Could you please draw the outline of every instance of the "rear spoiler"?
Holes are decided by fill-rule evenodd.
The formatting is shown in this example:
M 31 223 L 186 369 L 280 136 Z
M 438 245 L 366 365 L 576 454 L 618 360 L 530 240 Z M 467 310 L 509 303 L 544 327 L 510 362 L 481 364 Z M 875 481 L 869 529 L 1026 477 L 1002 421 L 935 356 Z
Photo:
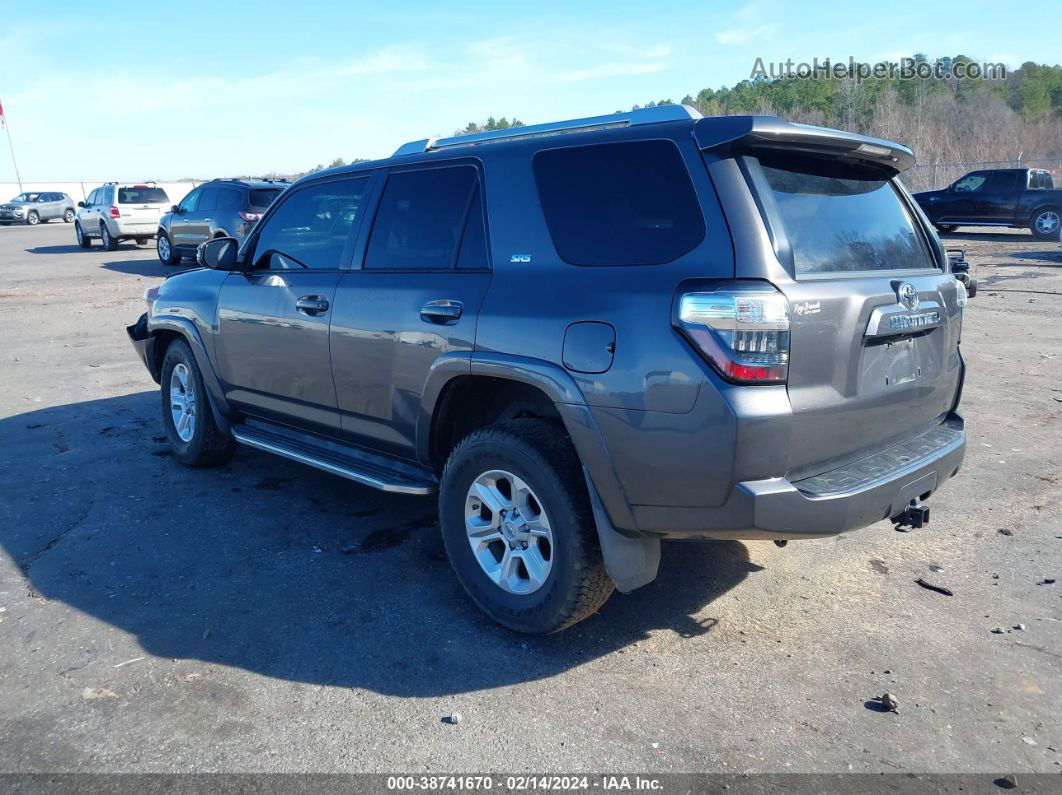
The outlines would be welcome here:
M 915 163 L 915 157 L 911 150 L 901 144 L 843 131 L 788 122 L 775 116 L 726 116 L 702 118 L 694 123 L 694 137 L 700 149 L 729 152 L 776 150 L 805 153 L 810 155 L 859 160 L 879 166 L 895 174 L 901 172 Z

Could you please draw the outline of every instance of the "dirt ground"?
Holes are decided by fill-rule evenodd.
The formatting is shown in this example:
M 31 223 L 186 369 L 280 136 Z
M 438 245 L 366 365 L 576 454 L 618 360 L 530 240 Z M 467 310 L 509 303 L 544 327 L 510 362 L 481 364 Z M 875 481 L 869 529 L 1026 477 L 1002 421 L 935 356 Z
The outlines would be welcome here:
M 933 497 L 930 528 L 905 534 L 884 523 L 837 538 L 792 543 L 783 550 L 768 542 L 667 545 L 658 581 L 627 596 L 615 595 L 597 615 L 563 634 L 544 638 L 519 637 L 487 622 L 463 595 L 444 560 L 431 499 L 389 496 L 249 449 L 219 470 L 187 470 L 172 461 L 161 433 L 158 392 L 124 336 L 142 310 L 141 293 L 166 273 L 150 249 L 78 250 L 70 225 L 0 229 L 0 771 L 376 771 L 1059 772 L 1062 746 L 1062 583 L 1062 247 L 1016 231 L 964 231 L 946 237 L 966 249 L 981 290 L 967 310 L 962 346 L 969 367 L 963 407 L 970 441 L 964 469 Z M 880 712 L 871 699 L 889 691 L 900 701 L 897 713 Z M 918 577 L 954 591 L 951 597 L 917 586 Z M 455 710 L 464 717 L 456 726 L 441 719 Z

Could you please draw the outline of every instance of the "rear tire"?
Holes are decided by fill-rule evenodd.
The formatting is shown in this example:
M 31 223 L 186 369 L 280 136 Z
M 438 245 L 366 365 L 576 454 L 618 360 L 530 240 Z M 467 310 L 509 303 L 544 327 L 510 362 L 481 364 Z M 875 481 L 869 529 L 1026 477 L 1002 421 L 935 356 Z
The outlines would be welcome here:
M 178 461 L 186 466 L 196 468 L 220 465 L 230 460 L 235 452 L 236 444 L 230 434 L 221 431 L 216 422 L 200 371 L 189 345 L 182 338 L 172 342 L 167 348 L 161 372 L 162 418 L 167 437 Z
M 119 244 L 119 240 L 113 237 L 110 233 L 106 223 L 102 223 L 100 228 L 101 236 L 101 242 L 107 251 L 114 251 L 118 249 Z
M 455 447 L 446 464 L 440 483 L 439 514 L 445 548 L 459 581 L 476 604 L 493 620 L 517 632 L 539 634 L 559 631 L 589 617 L 602 606 L 615 588 L 604 567 L 591 506 L 578 456 L 560 425 L 540 419 L 517 419 L 473 432 Z M 548 545 L 531 533 L 532 551 L 525 542 L 511 543 L 503 533 L 534 526 L 541 537 L 543 525 L 548 527 Z M 501 575 L 488 575 L 488 566 L 504 569 L 508 560 L 536 552 L 533 567 L 516 560 L 508 586 L 500 583 Z M 479 500 L 475 485 L 495 476 L 502 496 Z M 501 528 L 488 551 L 478 527 Z M 530 572 L 548 558 L 545 575 L 537 578 Z M 521 486 L 526 488 L 524 499 L 514 496 Z M 486 506 L 495 502 L 498 516 Z M 509 502 L 504 501 L 507 479 Z
M 181 259 L 180 255 L 175 252 L 167 233 L 160 229 L 157 235 L 156 242 L 157 254 L 159 259 L 164 265 L 171 266 L 178 265 Z
M 1057 207 L 1047 207 L 1037 211 L 1031 219 L 1029 227 L 1033 235 L 1040 240 L 1058 240 L 1062 223 L 1062 215 Z
M 71 209 L 67 209 L 63 216 L 63 221 L 66 223 L 73 223 L 75 216 L 75 212 Z
M 84 234 L 82 227 L 80 222 L 75 222 L 75 234 L 79 247 L 83 249 L 89 249 L 91 246 L 91 238 Z
M 39 214 L 35 211 L 31 211 L 27 214 L 26 221 L 27 225 L 37 225 L 40 221 Z
M 957 227 L 957 225 L 951 224 L 935 224 L 936 229 L 940 232 L 947 233 L 954 231 Z

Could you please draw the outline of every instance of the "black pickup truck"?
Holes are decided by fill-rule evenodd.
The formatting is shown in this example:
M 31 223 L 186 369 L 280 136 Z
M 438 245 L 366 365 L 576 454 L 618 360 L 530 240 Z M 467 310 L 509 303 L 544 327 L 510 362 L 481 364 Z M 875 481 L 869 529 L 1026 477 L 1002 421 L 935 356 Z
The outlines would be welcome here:
M 1056 189 L 1050 173 L 1039 169 L 996 169 L 970 172 L 944 189 L 913 194 L 915 199 L 939 231 L 949 232 L 961 225 L 988 226 L 1027 227 L 1038 239 L 1059 239 L 1062 211 L 1062 190 Z

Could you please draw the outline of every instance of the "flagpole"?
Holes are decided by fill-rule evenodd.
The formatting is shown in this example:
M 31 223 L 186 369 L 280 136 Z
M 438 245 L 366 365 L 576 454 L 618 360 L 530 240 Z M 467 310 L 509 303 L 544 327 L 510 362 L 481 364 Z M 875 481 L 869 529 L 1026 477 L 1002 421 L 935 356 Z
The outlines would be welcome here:
M 1 103 L 0 105 L 0 122 L 2 122 L 6 132 L 9 143 L 9 147 L 16 176 L 19 187 L 19 192 L 22 193 L 23 191 L 21 180 L 15 156 L 11 134 L 9 125 Z

